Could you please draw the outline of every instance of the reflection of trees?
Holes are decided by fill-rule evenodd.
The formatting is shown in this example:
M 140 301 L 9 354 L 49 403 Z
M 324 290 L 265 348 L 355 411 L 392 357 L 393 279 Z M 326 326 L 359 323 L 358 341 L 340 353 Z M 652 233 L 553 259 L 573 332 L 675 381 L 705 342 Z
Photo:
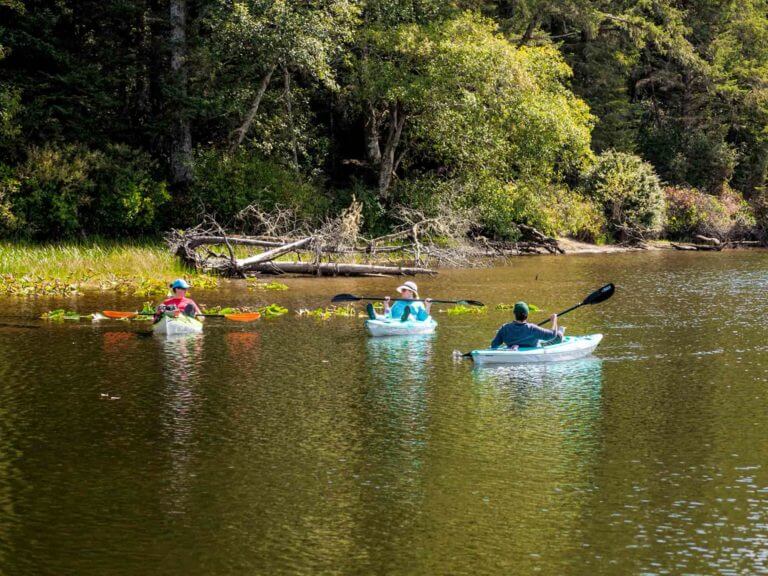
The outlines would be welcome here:
M 17 437 L 15 410 L 17 403 L 14 392 L 18 387 L 9 384 L 11 380 L 0 367 L 0 381 L 6 383 L 0 387 L 0 567 L 9 567 L 12 559 L 13 550 L 11 544 L 12 531 L 19 520 L 14 502 L 13 484 L 18 481 L 19 471 L 16 466 L 16 461 L 21 455 L 16 446 Z

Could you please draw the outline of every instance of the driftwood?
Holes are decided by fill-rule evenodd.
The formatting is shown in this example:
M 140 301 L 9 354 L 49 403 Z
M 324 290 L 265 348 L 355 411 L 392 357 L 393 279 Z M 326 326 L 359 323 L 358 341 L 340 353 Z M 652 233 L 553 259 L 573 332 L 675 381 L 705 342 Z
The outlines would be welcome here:
M 395 266 L 389 266 L 369 264 L 325 263 L 279 262 L 270 261 L 258 264 L 250 268 L 250 270 L 268 274 L 306 274 L 322 276 L 356 276 L 379 275 L 409 275 L 426 274 L 433 275 L 438 273 L 432 269 L 417 267 Z
M 310 233 L 292 213 L 283 210 L 271 215 L 251 208 L 246 214 L 256 235 L 228 234 L 211 217 L 195 228 L 186 231 L 174 230 L 167 235 L 167 241 L 174 253 L 187 264 L 197 269 L 224 275 L 243 276 L 248 273 L 334 275 L 400 275 L 433 274 L 433 270 L 421 265 L 420 244 L 418 239 L 420 222 L 416 222 L 407 229 L 382 237 L 367 239 L 358 234 L 361 221 L 360 205 L 354 203 L 339 218 L 327 221 Z M 399 254 L 403 262 L 393 265 L 377 262 L 335 262 L 330 260 L 351 255 L 367 260 L 377 256 Z M 236 257 L 235 247 L 239 247 L 241 255 L 244 248 L 267 249 L 244 257 Z M 276 260 L 288 253 L 296 253 L 298 262 Z M 227 250 L 224 254 L 215 252 L 213 247 L 225 245 Z M 384 245 L 396 239 L 403 239 L 404 243 L 396 245 Z M 412 255 L 414 265 L 407 265 Z
M 671 245 L 674 249 L 684 251 L 721 251 L 725 249 L 756 247 L 760 247 L 765 245 L 759 241 L 741 240 L 732 240 L 730 241 L 720 242 L 717 244 L 697 244 L 689 243 L 683 244 L 675 243 L 671 243 Z M 700 239 L 705 237 L 696 236 L 695 238 Z
M 280 246 L 251 257 L 237 260 L 237 267 L 242 270 L 247 270 L 252 269 L 260 264 L 273 260 L 282 255 L 296 250 L 308 244 L 313 241 L 313 237 L 308 237 L 303 239 Z
M 476 215 L 451 205 L 451 201 L 443 202 L 429 215 L 407 207 L 395 207 L 401 224 L 392 232 L 378 237 L 367 238 L 360 234 L 362 223 L 362 204 L 354 201 L 339 217 L 311 224 L 290 210 L 280 208 L 266 213 L 256 206 L 249 206 L 238 215 L 239 228 L 235 234 L 225 231 L 213 218 L 208 217 L 197 227 L 185 231 L 173 230 L 165 237 L 173 252 L 186 264 L 197 269 L 224 275 L 241 276 L 258 273 L 272 274 L 353 275 L 410 275 L 435 273 L 427 264 L 432 262 L 446 266 L 462 266 L 483 265 L 492 257 L 532 254 L 564 254 L 557 240 L 547 236 L 535 228 L 522 224 L 518 226 L 521 240 L 514 242 L 493 242 L 479 236 L 470 241 L 470 233 L 475 225 Z M 298 262 L 276 260 L 289 253 L 295 254 Z M 226 246 L 224 253 L 214 251 L 217 246 Z

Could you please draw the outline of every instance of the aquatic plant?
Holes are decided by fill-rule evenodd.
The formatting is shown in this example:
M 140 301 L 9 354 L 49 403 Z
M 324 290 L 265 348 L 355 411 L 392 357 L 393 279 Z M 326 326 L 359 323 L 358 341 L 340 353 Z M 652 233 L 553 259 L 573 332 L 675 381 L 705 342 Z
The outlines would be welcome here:
M 498 310 L 514 310 L 514 304 L 507 304 L 501 303 L 497 305 L 496 304 L 495 309 Z M 528 304 L 529 312 L 540 312 L 544 310 L 533 304 Z
M 345 306 L 332 306 L 324 308 L 322 307 L 310 310 L 311 309 L 301 309 L 297 310 L 297 315 L 303 317 L 311 317 L 323 320 L 327 320 L 331 318 L 338 317 L 356 318 L 361 317 L 367 317 L 366 314 L 358 312 L 352 304 Z
M 456 315 L 471 314 L 483 314 L 487 312 L 487 308 L 484 306 L 480 307 L 480 306 L 475 307 L 465 306 L 460 304 L 450 308 L 446 310 L 447 314 L 452 316 Z
M 288 309 L 277 304 L 274 303 L 258 309 L 264 318 L 271 318 L 278 317 L 284 315 L 288 313 Z
M 266 283 L 261 282 L 257 281 L 253 281 L 250 279 L 248 280 L 249 286 L 248 285 L 249 290 L 267 290 L 282 291 L 290 289 L 288 286 L 282 283 L 274 281 Z
M 69 310 L 61 309 L 56 309 L 44 313 L 39 317 L 42 319 L 51 321 L 62 322 L 66 320 L 71 321 L 78 321 L 81 319 L 81 315 L 77 312 Z
M 16 276 L 12 274 L 2 274 L 0 277 L 0 294 L 6 295 L 27 296 L 68 296 L 78 293 L 78 285 L 68 280 L 58 279 L 48 279 L 38 276 Z
M 244 312 L 250 312 L 250 309 L 246 308 L 234 307 L 228 307 L 216 306 L 208 307 L 203 305 L 201 308 L 203 315 L 211 315 L 230 314 L 234 314 Z

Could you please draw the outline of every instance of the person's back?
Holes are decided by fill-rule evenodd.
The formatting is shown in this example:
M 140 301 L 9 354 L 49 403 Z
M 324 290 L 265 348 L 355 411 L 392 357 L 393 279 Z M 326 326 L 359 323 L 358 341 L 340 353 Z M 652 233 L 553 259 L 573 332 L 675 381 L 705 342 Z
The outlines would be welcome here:
M 515 321 L 503 325 L 498 331 L 491 344 L 491 348 L 495 349 L 499 347 L 503 344 L 508 348 L 517 347 L 537 347 L 540 341 L 551 341 L 562 336 L 558 331 L 557 318 L 557 314 L 550 316 L 553 323 L 553 329 L 546 329 L 531 323 L 527 322 L 528 312 L 528 306 L 523 302 L 517 302 L 514 307 Z

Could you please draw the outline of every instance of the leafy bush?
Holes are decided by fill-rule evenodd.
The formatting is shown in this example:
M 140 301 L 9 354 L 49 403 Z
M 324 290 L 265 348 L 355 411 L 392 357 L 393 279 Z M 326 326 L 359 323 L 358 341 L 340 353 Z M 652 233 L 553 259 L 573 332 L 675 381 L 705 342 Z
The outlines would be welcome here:
M 6 232 L 15 231 L 26 236 L 57 238 L 93 232 L 109 235 L 130 232 L 145 232 L 153 230 L 158 209 L 169 199 L 165 184 L 154 180 L 152 173 L 156 167 L 147 154 L 119 145 L 109 146 L 105 152 L 90 150 L 80 146 L 68 145 L 60 148 L 54 147 L 32 148 L 29 152 L 25 163 L 18 168 L 13 178 L 6 176 L 1 185 L 12 216 L 13 226 L 6 226 Z M 14 178 L 19 182 L 13 186 Z
M 517 239 L 519 232 L 516 224 L 526 224 L 552 236 L 566 235 L 592 241 L 600 241 L 604 235 L 605 220 L 599 207 L 591 200 L 562 186 L 549 185 L 545 183 L 527 182 L 506 183 L 490 180 L 485 182 L 473 202 L 476 202 L 479 208 L 483 225 L 489 233 L 500 239 Z
M 753 210 L 738 192 L 727 189 L 717 196 L 704 193 L 694 188 L 668 187 L 665 190 L 667 218 L 667 235 L 671 238 L 688 239 L 697 234 L 726 239 L 742 234 L 755 224 Z
M 94 183 L 94 196 L 87 212 L 86 227 L 88 231 L 108 235 L 118 232 L 146 233 L 155 230 L 158 215 L 170 198 L 165 182 L 155 180 L 153 174 L 158 171 L 158 166 L 147 154 L 124 145 L 110 145 L 105 153 L 96 155 L 90 171 L 91 178 Z
M 658 235 L 662 229 L 665 217 L 664 195 L 658 178 L 652 166 L 635 155 L 608 150 L 600 155 L 593 166 L 582 174 L 582 188 L 585 195 L 603 206 L 610 229 L 622 239 L 633 233 L 640 233 L 644 235 Z
M 254 203 L 269 211 L 279 205 L 294 209 L 299 215 L 312 216 L 320 214 L 327 208 L 328 202 L 315 186 L 302 180 L 300 176 L 290 169 L 246 150 L 240 151 L 232 155 L 213 150 L 198 153 L 195 164 L 195 182 L 191 187 L 187 200 L 181 211 L 186 220 L 194 220 L 203 212 L 214 216 L 222 223 L 230 220 L 244 208 Z
M 18 221 L 13 213 L 10 199 L 13 195 L 18 193 L 20 184 L 12 168 L 0 163 L 0 235 L 6 235 L 18 229 Z

